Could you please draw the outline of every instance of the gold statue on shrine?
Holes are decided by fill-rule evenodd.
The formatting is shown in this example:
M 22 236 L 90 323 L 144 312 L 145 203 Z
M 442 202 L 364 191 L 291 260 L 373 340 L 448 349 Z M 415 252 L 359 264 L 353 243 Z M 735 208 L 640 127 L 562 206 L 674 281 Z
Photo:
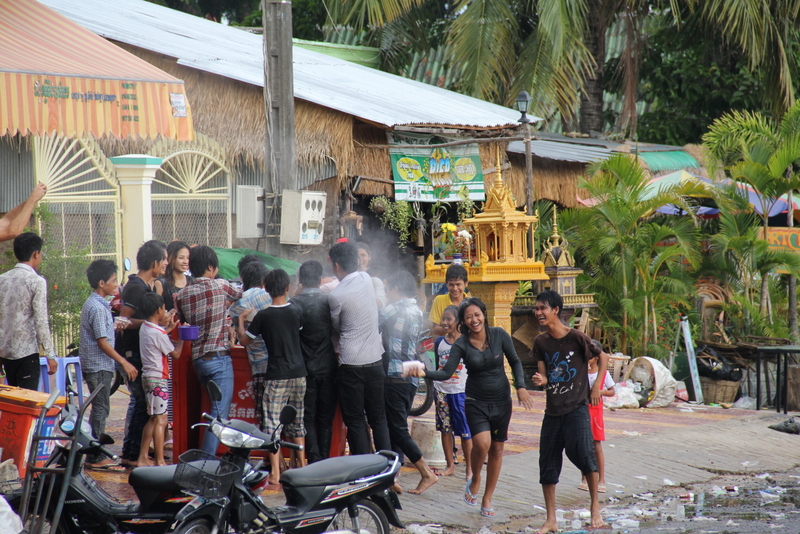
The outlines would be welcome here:
M 516 202 L 510 189 L 503 181 L 500 150 L 498 145 L 495 175 L 492 186 L 487 193 L 487 198 L 482 211 L 471 218 L 465 219 L 461 222 L 474 236 L 477 264 L 467 266 L 470 282 L 493 281 L 548 280 L 543 263 L 535 259 L 527 246 L 527 236 L 529 228 L 533 231 L 538 225 L 538 215 L 529 216 L 516 208 Z M 447 265 L 432 263 L 432 256 L 426 262 L 426 274 L 425 283 L 444 282 L 444 275 Z

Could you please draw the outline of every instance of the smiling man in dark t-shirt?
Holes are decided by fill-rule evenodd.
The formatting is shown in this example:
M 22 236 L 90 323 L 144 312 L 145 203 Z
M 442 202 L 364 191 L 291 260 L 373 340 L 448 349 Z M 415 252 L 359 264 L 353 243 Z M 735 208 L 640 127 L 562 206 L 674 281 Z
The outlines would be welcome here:
M 569 328 L 561 322 L 559 315 L 563 307 L 563 300 L 556 291 L 545 291 L 536 296 L 535 315 L 540 324 L 548 330 L 535 338 L 532 355 L 539 369 L 533 376 L 533 384 L 546 387 L 546 407 L 540 435 L 540 480 L 545 500 L 547 517 L 545 523 L 537 532 L 544 533 L 558 530 L 555 505 L 555 489 L 560 475 L 564 453 L 586 478 L 591 498 L 591 528 L 603 527 L 597 494 L 598 482 L 597 466 L 587 403 L 595 405 L 600 402 L 601 381 L 596 381 L 590 393 L 588 382 L 588 361 L 595 356 L 599 356 L 598 368 L 604 369 L 608 362 L 608 355 L 592 344 L 591 339 L 581 331 Z
M 271 435 L 278 426 L 280 413 L 283 407 L 288 403 L 297 408 L 295 421 L 284 428 L 285 435 L 293 442 L 305 446 L 305 435 L 303 406 L 306 387 L 306 369 L 300 342 L 300 331 L 302 327 L 303 311 L 299 306 L 287 300 L 290 282 L 288 274 L 283 269 L 276 269 L 269 272 L 263 282 L 272 299 L 271 306 L 258 312 L 245 332 L 243 318 L 248 317 L 253 310 L 247 310 L 241 313 L 238 329 L 239 340 L 245 346 L 260 335 L 264 341 L 269 355 L 265 380 L 266 418 L 267 427 L 262 430 Z M 280 475 L 278 454 L 270 454 L 271 471 L 268 481 L 272 484 L 278 484 Z M 298 460 L 300 467 L 305 464 L 305 456 L 303 451 L 298 451 Z

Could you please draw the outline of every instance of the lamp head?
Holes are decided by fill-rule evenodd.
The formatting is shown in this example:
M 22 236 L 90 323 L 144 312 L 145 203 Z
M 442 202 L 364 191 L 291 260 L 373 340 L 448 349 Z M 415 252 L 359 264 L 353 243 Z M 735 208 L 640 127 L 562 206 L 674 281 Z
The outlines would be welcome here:
M 523 91 L 516 97 L 515 104 L 515 109 L 520 112 L 523 116 L 527 114 L 529 107 L 531 97 L 527 91 Z

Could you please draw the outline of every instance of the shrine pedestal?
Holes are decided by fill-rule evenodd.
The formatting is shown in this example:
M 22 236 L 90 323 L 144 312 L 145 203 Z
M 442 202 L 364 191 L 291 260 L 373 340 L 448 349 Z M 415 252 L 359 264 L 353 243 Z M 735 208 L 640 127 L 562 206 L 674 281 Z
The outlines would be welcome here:
M 487 323 L 492 326 L 501 327 L 511 335 L 511 307 L 516 295 L 519 285 L 515 280 L 514 282 L 470 282 L 469 286 L 470 296 L 477 297 L 486 305 L 487 311 Z

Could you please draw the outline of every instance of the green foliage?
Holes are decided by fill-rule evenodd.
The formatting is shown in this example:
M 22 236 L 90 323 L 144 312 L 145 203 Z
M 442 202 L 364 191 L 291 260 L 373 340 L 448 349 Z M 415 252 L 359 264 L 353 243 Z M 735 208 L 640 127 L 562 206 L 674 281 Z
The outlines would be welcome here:
M 323 30 L 327 17 L 323 3 L 319 0 L 292 0 L 292 37 L 299 39 L 315 41 L 322 41 L 324 37 Z M 241 20 L 241 25 L 247 27 L 259 27 L 263 26 L 263 12 L 260 7 L 251 12 Z
M 667 315 L 674 315 L 676 306 L 683 310 L 690 308 L 688 297 L 692 293 L 693 280 L 687 271 L 698 263 L 697 250 L 699 231 L 692 218 L 653 215 L 656 209 L 665 204 L 677 204 L 691 211 L 691 204 L 687 197 L 690 185 L 678 185 L 653 193 L 646 188 L 650 178 L 634 160 L 622 154 L 593 167 L 591 179 L 582 184 L 599 203 L 593 207 L 567 211 L 561 216 L 566 235 L 576 250 L 576 258 L 587 274 L 590 290 L 596 293 L 602 324 L 617 339 L 621 350 L 627 352 L 629 342 L 631 354 L 639 355 L 647 353 L 663 339 L 658 328 Z
M 79 331 L 80 315 L 83 304 L 92 290 L 86 278 L 86 270 L 90 261 L 88 248 L 71 245 L 65 250 L 58 245 L 59 240 L 53 235 L 50 229 L 55 227 L 54 216 L 48 209 L 46 204 L 39 204 L 35 214 L 42 228 L 41 236 L 44 241 L 43 250 L 43 259 L 39 273 L 47 280 L 48 294 L 48 308 L 51 331 L 59 354 L 63 355 L 67 344 L 79 341 Z
M 760 110 L 762 105 L 763 84 L 759 73 L 750 71 L 743 55 L 723 42 L 722 38 L 695 17 L 690 17 L 679 27 L 670 14 L 653 15 L 654 21 L 649 25 L 647 47 L 643 55 L 640 76 L 640 101 L 645 102 L 648 108 L 639 118 L 638 138 L 651 142 L 681 145 L 700 142 L 703 134 L 714 120 L 733 109 L 747 111 Z M 607 86 L 607 90 L 621 95 L 624 88 L 619 84 Z M 613 61 L 606 66 L 607 73 L 616 69 L 617 63 Z
M 409 240 L 414 218 L 414 211 L 409 203 L 405 201 L 393 202 L 383 195 L 372 199 L 369 206 L 371 210 L 377 214 L 381 222 L 383 228 L 388 228 L 397 232 L 399 243 L 404 244 Z
M 519 281 L 517 291 L 515 296 L 533 296 L 533 285 L 531 281 Z

